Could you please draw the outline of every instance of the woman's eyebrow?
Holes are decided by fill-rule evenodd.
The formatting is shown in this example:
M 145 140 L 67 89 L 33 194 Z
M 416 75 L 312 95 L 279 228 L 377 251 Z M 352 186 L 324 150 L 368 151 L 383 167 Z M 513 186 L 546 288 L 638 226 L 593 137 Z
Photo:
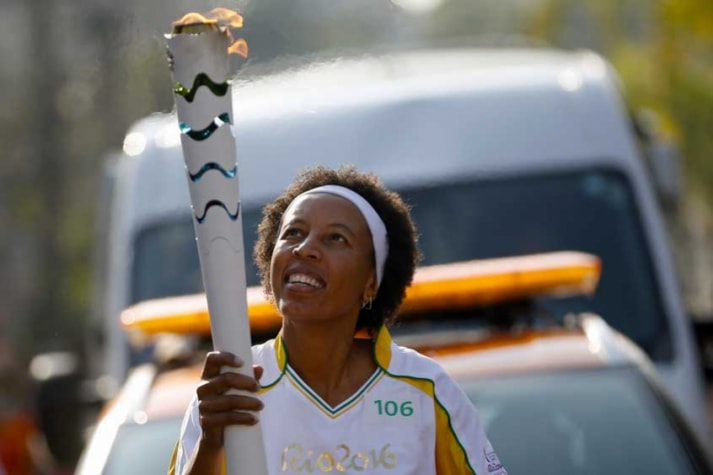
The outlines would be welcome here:
M 348 234 L 354 238 L 357 234 L 347 224 L 340 222 L 333 222 L 326 225 L 330 228 L 337 228 Z M 308 220 L 300 217 L 295 216 L 289 220 L 282 223 L 280 227 L 281 232 L 286 226 L 303 225 L 308 224 Z
M 331 222 L 330 227 L 335 227 L 341 229 L 352 236 L 356 235 L 354 231 L 347 225 L 339 222 L 335 222 L 337 223 L 332 223 Z
M 305 224 L 306 221 L 302 218 L 297 217 L 293 217 L 293 218 L 287 221 L 283 221 L 281 227 L 283 227 L 287 225 L 301 224 Z
M 304 220 L 299 218 L 294 218 L 287 221 L 282 221 L 277 229 L 277 235 L 280 236 L 284 230 L 290 226 L 299 225 L 304 225 Z

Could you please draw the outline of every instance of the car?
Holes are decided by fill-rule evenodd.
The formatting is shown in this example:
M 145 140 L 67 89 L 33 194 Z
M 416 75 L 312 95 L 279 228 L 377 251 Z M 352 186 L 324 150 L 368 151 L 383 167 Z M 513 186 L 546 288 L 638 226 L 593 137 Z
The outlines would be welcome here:
M 542 331 L 530 329 L 516 335 L 489 338 L 477 344 L 470 343 L 460 348 L 452 344 L 433 348 L 419 347 L 421 351 L 438 360 L 459 383 L 476 406 L 487 433 L 501 460 L 510 474 L 593 474 L 625 475 L 642 474 L 713 474 L 706 453 L 679 412 L 672 404 L 651 364 L 640 349 L 614 331 L 598 316 L 585 314 L 571 319 L 568 329 Z
M 611 328 L 601 317 L 589 313 L 558 315 L 547 302 L 575 295 L 592 295 L 597 285 L 601 264 L 594 255 L 566 252 L 421 267 L 407 293 L 401 313 L 401 324 L 392 329 L 393 339 L 434 358 L 455 378 L 478 409 L 479 415 L 501 460 L 511 475 L 592 474 L 710 474 L 711 467 L 707 452 L 668 394 L 647 355 L 625 336 Z M 193 351 L 199 340 L 194 338 L 210 329 L 204 294 L 145 302 L 127 309 L 121 317 L 135 346 L 149 343 L 161 360 L 133 368 L 120 394 L 103 415 L 77 467 L 76 475 L 152 474 L 165 472 L 180 431 L 182 417 L 199 381 L 201 370 L 201 353 Z M 252 289 L 248 308 L 254 338 L 269 338 L 279 329 L 280 320 L 276 310 L 257 289 Z

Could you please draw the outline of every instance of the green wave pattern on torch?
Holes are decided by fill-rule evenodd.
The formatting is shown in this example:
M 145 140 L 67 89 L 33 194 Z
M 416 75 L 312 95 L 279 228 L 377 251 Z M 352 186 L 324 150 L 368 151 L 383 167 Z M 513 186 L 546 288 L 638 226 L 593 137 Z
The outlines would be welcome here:
M 204 86 L 211 90 L 214 95 L 221 97 L 227 93 L 229 85 L 228 81 L 221 83 L 215 83 L 206 73 L 200 73 L 195 78 L 192 86 L 190 89 L 186 89 L 180 82 L 177 82 L 174 87 L 174 93 L 185 98 L 190 104 L 194 100 L 197 90 L 202 86 Z

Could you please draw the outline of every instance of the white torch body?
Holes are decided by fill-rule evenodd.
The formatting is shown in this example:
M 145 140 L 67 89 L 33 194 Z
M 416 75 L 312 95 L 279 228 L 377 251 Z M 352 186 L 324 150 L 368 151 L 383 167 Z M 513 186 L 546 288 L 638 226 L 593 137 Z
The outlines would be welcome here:
M 213 343 L 216 350 L 230 352 L 240 357 L 246 364 L 237 371 L 253 377 L 249 319 L 247 313 L 245 255 L 240 204 L 236 148 L 231 126 L 233 119 L 232 100 L 229 82 L 229 63 L 227 50 L 230 39 L 224 31 L 216 29 L 198 34 L 167 34 L 168 47 L 174 82 L 182 92 L 176 94 L 175 99 L 193 214 L 193 218 L 203 279 L 209 310 Z M 225 432 L 225 452 L 228 475 L 267 475 L 261 427 L 257 426 L 229 426 Z

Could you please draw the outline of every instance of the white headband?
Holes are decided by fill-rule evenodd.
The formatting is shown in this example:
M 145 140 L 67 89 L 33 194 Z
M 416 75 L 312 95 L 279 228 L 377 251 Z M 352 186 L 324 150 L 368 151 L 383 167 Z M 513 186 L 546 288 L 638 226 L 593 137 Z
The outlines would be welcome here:
M 384 223 L 376 211 L 367 200 L 357 193 L 350 189 L 339 185 L 324 185 L 306 191 L 296 197 L 294 201 L 301 196 L 314 193 L 327 193 L 339 196 L 348 200 L 356 206 L 365 219 L 369 228 L 372 238 L 375 257 L 375 265 L 377 284 L 377 290 L 382 280 L 384 267 L 388 251 L 388 243 L 386 227 Z

